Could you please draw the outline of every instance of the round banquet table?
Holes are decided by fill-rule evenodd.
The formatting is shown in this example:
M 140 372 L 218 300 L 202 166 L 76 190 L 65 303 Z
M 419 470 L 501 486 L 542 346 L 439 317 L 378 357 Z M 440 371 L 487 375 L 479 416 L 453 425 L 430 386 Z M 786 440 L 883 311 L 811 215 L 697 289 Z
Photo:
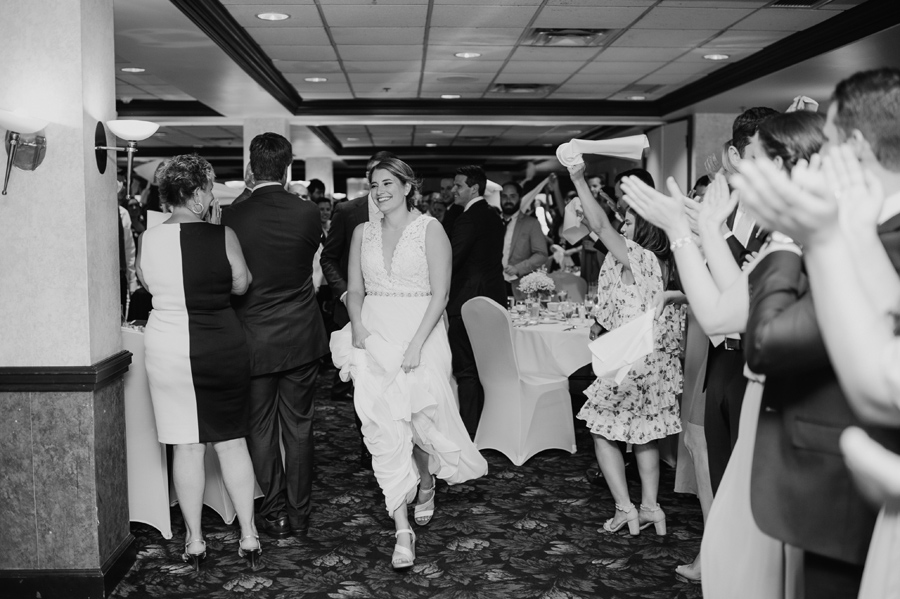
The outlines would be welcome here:
M 530 374 L 552 374 L 567 377 L 580 368 L 591 363 L 591 353 L 588 348 L 590 328 L 590 321 L 583 322 L 578 319 L 572 319 L 569 324 L 558 322 L 548 324 L 541 321 L 537 324 L 524 326 L 520 324 L 513 324 L 513 342 L 520 372 Z M 574 329 L 566 330 L 573 326 Z

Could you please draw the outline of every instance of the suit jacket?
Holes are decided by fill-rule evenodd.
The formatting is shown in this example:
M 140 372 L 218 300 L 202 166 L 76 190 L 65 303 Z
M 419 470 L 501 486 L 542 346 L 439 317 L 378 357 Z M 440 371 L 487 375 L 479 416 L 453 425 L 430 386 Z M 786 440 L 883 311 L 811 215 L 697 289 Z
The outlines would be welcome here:
M 448 237 L 452 239 L 452 235 L 453 227 L 457 218 L 463 213 L 463 207 L 454 203 L 447 207 L 444 217 L 441 223 Z
M 245 295 L 232 297 L 235 310 L 243 325 L 252 356 L 252 375 L 269 374 L 291 369 L 320 358 L 328 352 L 326 333 L 312 282 L 312 262 L 318 248 L 322 232 L 318 208 L 314 203 L 302 201 L 279 186 L 266 186 L 253 191 L 250 198 L 223 214 L 223 224 L 232 228 L 237 235 L 253 281 Z
M 509 264 L 515 268 L 519 277 L 526 275 L 546 265 L 549 257 L 547 241 L 541 229 L 540 224 L 536 217 L 520 214 L 515 223 L 510 247 Z
M 751 306 L 746 338 L 745 355 L 751 369 L 766 376 L 752 469 L 751 504 L 754 517 L 761 530 L 769 535 L 811 552 L 854 564 L 864 563 L 877 513 L 859 495 L 845 466 L 838 444 L 841 431 L 849 425 L 862 426 L 874 438 L 896 452 L 900 447 L 897 432 L 862 425 L 850 408 L 830 363 L 815 316 L 813 301 L 804 277 L 800 258 L 788 252 L 778 252 L 764 258 L 751 273 Z M 896 268 L 900 271 L 900 218 L 899 214 L 879 227 L 879 235 Z
M 368 194 L 358 198 L 336 205 L 332 217 L 330 228 L 326 238 L 320 260 L 321 267 L 326 280 L 331 288 L 335 302 L 334 313 L 334 323 L 339 327 L 345 326 L 349 321 L 346 306 L 340 300 L 341 296 L 347 291 L 347 280 L 350 249 L 353 232 L 358 225 L 368 221 Z
M 451 239 L 452 251 L 452 273 L 447 312 L 449 316 L 460 316 L 463 303 L 476 296 L 486 296 L 504 306 L 506 300 L 505 283 L 502 274 L 502 258 L 505 229 L 499 214 L 483 200 L 473 204 L 456 218 Z

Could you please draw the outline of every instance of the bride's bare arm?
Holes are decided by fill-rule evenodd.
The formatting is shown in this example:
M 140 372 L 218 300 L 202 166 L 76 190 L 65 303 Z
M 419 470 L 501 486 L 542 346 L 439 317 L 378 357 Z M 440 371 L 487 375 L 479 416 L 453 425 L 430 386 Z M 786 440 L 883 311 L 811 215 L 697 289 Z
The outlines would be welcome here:
M 360 257 L 364 224 L 360 224 L 355 229 L 352 236 L 348 265 L 348 272 L 346 305 L 351 325 L 353 346 L 364 350 L 364 339 L 370 335 L 361 322 L 361 313 L 362 305 L 365 294 L 365 289 Z
M 419 365 L 421 349 L 432 330 L 439 322 L 447 305 L 449 292 L 452 268 L 452 252 L 449 240 L 443 228 L 439 222 L 433 220 L 428 223 L 426 231 L 426 255 L 432 296 L 422 320 L 405 353 L 402 368 L 407 372 Z

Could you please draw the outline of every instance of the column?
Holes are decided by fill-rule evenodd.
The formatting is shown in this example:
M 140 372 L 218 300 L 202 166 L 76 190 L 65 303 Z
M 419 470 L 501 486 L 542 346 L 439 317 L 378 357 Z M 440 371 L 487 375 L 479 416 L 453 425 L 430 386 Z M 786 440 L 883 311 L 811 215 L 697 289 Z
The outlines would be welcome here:
M 291 140 L 290 123 L 285 118 L 269 117 L 260 117 L 245 120 L 243 126 L 243 148 L 244 166 L 248 165 L 250 158 L 249 149 L 252 139 L 258 135 L 263 133 L 270 132 L 278 134 L 283 136 L 290 141 Z M 291 180 L 291 174 L 289 169 L 288 180 Z
M 721 149 L 724 142 L 730 139 L 733 121 L 737 114 L 712 113 L 699 113 L 693 115 L 692 154 L 690 181 L 691 187 L 698 178 L 709 173 L 706 165 L 707 159 L 714 155 L 717 164 L 721 166 Z
M 133 538 L 129 531 L 122 376 L 130 363 L 130 353 L 121 351 L 118 267 L 118 219 L 114 157 L 111 153 L 105 174 L 100 174 L 93 150 L 96 124 L 115 117 L 113 0 L 32 0 L 4 3 L 0 32 L 5 52 L 0 67 L 0 108 L 50 120 L 43 133 L 48 143 L 44 163 L 31 173 L 12 168 L 8 195 L 0 197 L 0 414 L 0 532 L 0 597 L 98 597 L 110 592 L 134 561 Z
M 326 157 L 307 157 L 305 160 L 305 180 L 318 179 L 325 183 L 326 194 L 332 194 L 334 191 L 333 162 L 332 158 Z

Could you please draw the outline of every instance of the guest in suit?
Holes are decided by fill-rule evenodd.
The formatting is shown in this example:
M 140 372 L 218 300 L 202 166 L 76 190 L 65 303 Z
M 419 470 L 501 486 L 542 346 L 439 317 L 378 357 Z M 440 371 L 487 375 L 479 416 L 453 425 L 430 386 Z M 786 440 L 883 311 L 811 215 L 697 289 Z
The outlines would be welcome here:
M 245 168 L 244 176 L 245 188 L 231 203 L 232 206 L 240 203 L 249 198 L 252 193 L 255 182 L 250 163 L 248 163 Z
M 495 210 L 487 204 L 482 195 L 487 181 L 486 175 L 480 167 L 474 165 L 458 168 L 452 189 L 455 204 L 462 210 L 454 225 L 451 238 L 452 252 L 452 275 L 448 306 L 449 328 L 448 332 L 452 354 L 453 372 L 457 380 L 461 416 L 469 434 L 474 437 L 484 404 L 484 392 L 478 376 L 473 350 L 461 316 L 462 305 L 472 297 L 485 296 L 503 305 L 506 297 L 502 266 L 504 231 L 503 223 Z
M 812 292 L 786 293 L 775 277 L 763 288 L 753 290 L 752 304 L 774 316 L 764 330 L 748 322 L 748 365 L 767 375 L 754 458 L 751 497 L 754 516 L 763 532 L 806 550 L 803 581 L 807 597 L 857 597 L 864 562 L 869 546 L 876 515 L 852 486 L 837 440 L 845 427 L 862 425 L 858 416 L 881 425 L 897 424 L 896 408 L 887 411 L 872 402 L 859 402 L 859 385 L 850 383 L 850 402 L 839 384 L 824 344 L 847 382 L 863 379 L 845 378 L 850 369 L 871 375 L 863 377 L 875 383 L 883 378 L 872 372 L 884 363 L 884 354 L 850 356 L 851 338 L 874 330 L 863 321 L 877 319 L 884 323 L 896 309 L 896 292 L 885 297 L 877 291 L 900 270 L 900 167 L 897 128 L 900 117 L 900 72 L 895 68 L 857 73 L 837 85 L 824 130 L 830 145 L 847 142 L 846 148 L 870 175 L 849 180 L 881 188 L 887 197 L 882 206 L 854 192 L 866 186 L 821 185 L 822 175 L 814 171 L 793 179 L 803 184 L 794 186 L 771 165 L 740 166 L 745 175 L 736 181 L 755 212 L 767 225 L 783 231 L 804 244 Z M 852 224 L 877 220 L 878 249 L 871 231 L 838 232 L 837 209 L 845 213 Z M 898 448 L 896 432 L 865 426 L 871 436 L 896 452 Z M 808 213 L 788 212 L 778 204 L 791 196 L 791 188 Z M 841 294 L 822 286 L 839 271 Z M 847 306 L 838 299 L 855 291 L 860 302 Z M 882 573 L 896 569 L 895 561 L 878 568 Z M 841 267 L 856 257 L 861 266 Z M 871 343 L 870 338 L 858 338 L 863 345 Z M 836 196 L 845 206 L 835 207 Z M 864 289 L 849 289 L 862 283 Z
M 259 508 L 260 528 L 276 537 L 287 537 L 294 530 L 304 534 L 309 524 L 313 467 L 313 425 L 315 384 L 320 358 L 328 352 L 327 339 L 312 282 L 312 262 L 322 235 L 319 211 L 314 203 L 301 201 L 285 190 L 288 169 L 292 161 L 291 143 L 282 136 L 269 132 L 254 137 L 250 145 L 250 164 L 256 183 L 250 198 L 225 213 L 223 223 L 232 228 L 238 236 L 254 280 L 247 293 L 233 302 L 251 350 L 250 423 L 249 447 L 257 480 L 265 496 Z M 284 450 L 283 463 L 279 444 L 279 427 Z
M 524 294 L 518 290 L 518 279 L 548 264 L 548 251 L 547 242 L 536 217 L 524 214 L 519 210 L 523 191 L 519 183 L 509 182 L 502 186 L 500 197 L 502 218 L 505 228 L 503 251 L 503 275 L 509 289 L 507 295 L 512 295 L 518 300 L 524 299 Z
M 448 236 L 452 238 L 452 229 L 455 221 L 462 212 L 464 207 L 455 204 L 454 187 L 455 179 L 446 177 L 441 180 L 441 199 L 445 208 L 443 217 L 439 219 L 443 226 Z M 484 188 L 479 192 L 484 195 Z

